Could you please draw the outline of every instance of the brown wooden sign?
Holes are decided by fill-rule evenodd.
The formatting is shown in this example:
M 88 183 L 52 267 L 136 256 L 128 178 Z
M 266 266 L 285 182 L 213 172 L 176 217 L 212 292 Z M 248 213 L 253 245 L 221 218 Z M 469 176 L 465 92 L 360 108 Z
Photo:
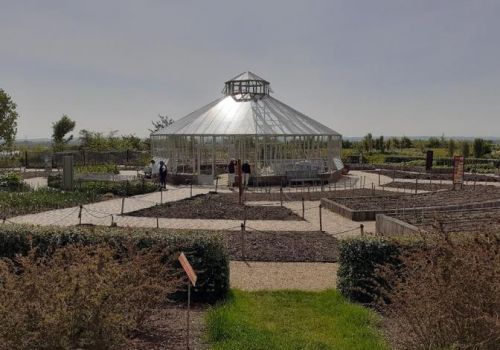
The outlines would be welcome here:
M 186 257 L 184 253 L 181 253 L 178 259 L 182 267 L 186 273 L 193 287 L 196 285 L 197 277 L 197 276 L 191 265 Z
M 462 156 L 454 156 L 453 180 L 453 184 L 455 185 L 457 184 L 462 185 L 464 180 L 464 157 Z

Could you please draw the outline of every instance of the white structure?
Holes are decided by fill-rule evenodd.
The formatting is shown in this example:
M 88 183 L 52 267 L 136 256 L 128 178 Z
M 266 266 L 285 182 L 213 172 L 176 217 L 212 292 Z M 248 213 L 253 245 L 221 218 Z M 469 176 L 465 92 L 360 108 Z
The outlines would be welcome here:
M 226 82 L 223 92 L 224 96 L 195 111 L 165 128 L 151 135 L 153 156 L 168 159 L 169 170 L 173 173 L 183 173 L 214 176 L 232 158 L 250 161 L 255 174 L 265 176 L 286 175 L 287 171 L 292 171 L 306 168 L 316 173 L 328 173 L 337 169 L 333 158 L 339 158 L 341 150 L 341 138 L 340 134 L 270 96 L 270 83 L 251 72 L 246 72 Z

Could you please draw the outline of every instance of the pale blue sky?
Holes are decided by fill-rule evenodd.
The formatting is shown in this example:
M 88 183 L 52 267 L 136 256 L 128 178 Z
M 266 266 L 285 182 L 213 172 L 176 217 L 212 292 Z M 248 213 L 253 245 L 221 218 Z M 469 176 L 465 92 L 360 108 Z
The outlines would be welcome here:
M 15 98 L 20 116 L 18 138 L 50 137 L 50 124 L 65 112 L 77 121 L 77 127 L 107 132 L 113 130 L 145 136 L 151 120 L 159 113 L 179 118 L 219 97 L 225 80 L 243 71 L 250 70 L 270 81 L 275 97 L 347 136 L 363 135 L 367 133 L 396 135 L 500 136 L 500 1 L 467 0 L 317 1 L 155 1 L 151 0 L 135 1 L 45 1 L 0 0 L 0 86 Z

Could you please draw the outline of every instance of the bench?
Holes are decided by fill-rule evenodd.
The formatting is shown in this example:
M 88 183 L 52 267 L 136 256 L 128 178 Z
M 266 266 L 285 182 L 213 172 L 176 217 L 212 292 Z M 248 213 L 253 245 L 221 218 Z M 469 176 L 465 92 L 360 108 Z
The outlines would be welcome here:
M 306 182 L 311 182 L 315 183 L 317 182 L 321 182 L 321 179 L 317 173 L 312 172 L 308 170 L 296 170 L 292 171 L 287 171 L 286 174 L 287 180 L 290 186 L 294 183 L 302 183 L 303 186 Z

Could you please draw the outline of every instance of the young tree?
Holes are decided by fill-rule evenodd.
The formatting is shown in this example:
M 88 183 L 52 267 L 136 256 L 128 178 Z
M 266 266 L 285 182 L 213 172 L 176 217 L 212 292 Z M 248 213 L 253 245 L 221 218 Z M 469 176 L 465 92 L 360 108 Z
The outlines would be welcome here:
M 456 144 L 454 140 L 452 139 L 451 138 L 448 142 L 448 153 L 449 157 L 453 157 L 456 150 Z
M 64 113 L 60 120 L 54 122 L 52 126 L 53 128 L 53 133 L 52 137 L 55 151 L 59 151 L 63 150 L 65 145 L 73 139 L 73 135 L 68 136 L 70 137 L 64 138 L 67 134 L 74 130 L 76 122 L 72 120 Z
M 16 110 L 17 105 L 13 102 L 10 96 L 2 89 L 0 89 L 0 149 L 5 148 L 9 148 L 13 145 L 17 131 L 17 120 L 19 116 Z
M 371 133 L 368 133 L 363 139 L 363 147 L 365 151 L 370 152 L 371 152 L 374 143 L 373 142 L 373 138 Z
M 468 157 L 470 153 L 470 145 L 468 141 L 463 141 L 461 147 L 461 152 L 464 157 Z
M 174 123 L 174 119 L 169 117 L 166 115 L 162 116 L 160 113 L 158 116 L 158 120 L 154 121 L 152 121 L 153 129 L 147 129 L 152 133 L 153 133 L 160 130 L 165 127 L 167 127 L 172 124 Z
M 404 148 L 409 148 L 413 147 L 412 140 L 405 136 L 404 135 L 401 139 L 401 148 L 406 149 Z
M 491 153 L 491 144 L 486 141 L 485 140 L 480 138 L 475 138 L 473 144 L 473 149 L 474 155 L 476 158 L 480 158 L 489 153 Z

